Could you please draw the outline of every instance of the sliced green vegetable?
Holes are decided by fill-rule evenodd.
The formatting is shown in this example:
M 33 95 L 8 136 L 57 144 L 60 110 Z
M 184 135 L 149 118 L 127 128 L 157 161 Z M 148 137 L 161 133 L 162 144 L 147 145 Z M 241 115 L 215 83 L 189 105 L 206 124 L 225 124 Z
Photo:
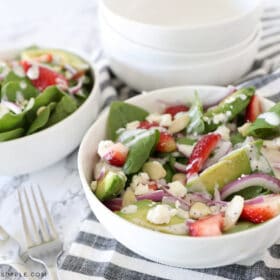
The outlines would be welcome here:
M 173 175 L 175 174 L 174 170 L 169 166 L 171 165 L 167 163 L 164 165 L 164 169 L 166 170 L 166 175 L 164 179 L 167 181 L 165 182 L 171 182 L 172 180 Z
M 141 200 L 143 201 L 139 201 L 134 204 L 135 205 L 137 210 L 135 212 L 131 213 L 126 213 L 123 211 L 119 211 L 115 212 L 116 214 L 129 221 L 135 224 L 154 230 L 171 234 L 186 235 L 187 231 L 186 233 L 185 219 L 176 215 L 172 217 L 171 218 L 169 223 L 167 224 L 161 224 L 159 225 L 151 223 L 147 220 L 147 215 L 149 210 L 157 205 L 160 205 L 160 203 L 156 203 L 150 200 Z
M 258 225 L 250 222 L 245 221 L 241 221 L 239 222 L 236 225 L 223 233 L 227 234 L 234 233 L 246 230 L 256 226 Z
M 246 132 L 246 134 L 252 136 L 261 138 L 266 139 L 279 136 L 280 134 L 280 103 L 276 103 L 268 112 L 266 112 L 258 116 L 256 120 L 249 126 Z M 272 119 L 272 122 L 269 120 Z
M 149 157 L 154 147 L 158 141 L 159 137 L 159 131 L 157 130 L 148 130 L 150 131 L 146 131 L 139 137 L 138 137 L 125 144 L 129 147 L 129 151 L 127 159 L 125 164 L 123 168 L 125 174 L 132 174 L 138 172 L 142 167 L 145 162 Z
M 114 140 L 118 137 L 117 133 L 116 133 L 119 128 L 121 128 L 125 127 L 127 123 L 138 120 L 139 121 L 140 121 L 144 120 L 149 113 L 141 108 L 130 104 L 118 101 L 116 101 L 111 104 L 110 109 L 109 115 L 107 123 L 107 132 L 108 138 Z
M 189 124 L 187 128 L 187 133 L 191 134 L 193 133 L 197 134 L 201 134 L 204 132 L 205 128 L 205 126 L 203 118 L 203 108 L 202 104 L 200 100 L 197 92 L 195 92 L 194 96 L 195 94 L 194 102 L 191 107 L 188 113 L 190 118 L 190 120 Z
M 10 140 L 23 136 L 25 131 L 24 130 L 23 128 L 16 128 L 16 129 L 4 132 L 1 132 L 0 135 L 0 142 Z
M 229 201 L 236 195 L 239 195 L 243 197 L 245 199 L 250 199 L 256 197 L 262 193 L 263 192 L 263 188 L 260 186 L 252 186 L 240 191 L 235 193 L 227 198 L 228 202 Z
M 229 121 L 233 120 L 239 113 L 243 112 L 249 103 L 251 98 L 255 92 L 255 88 L 251 87 L 247 88 L 243 88 L 233 93 L 222 101 L 216 106 L 213 108 L 208 109 L 203 118 L 205 122 L 205 129 L 207 132 L 215 130 L 218 126 Z
M 54 109 L 56 107 L 56 103 L 54 101 L 44 108 L 43 109 L 43 106 L 41 111 L 36 118 L 32 123 L 27 132 L 27 135 L 31 134 L 42 129 L 46 127 L 50 117 L 51 113 Z
M 14 71 L 10 71 L 7 75 L 2 82 L 2 86 L 5 86 L 6 83 L 11 82 L 25 82 L 27 84 L 32 85 L 29 79 L 25 76 L 18 76 Z

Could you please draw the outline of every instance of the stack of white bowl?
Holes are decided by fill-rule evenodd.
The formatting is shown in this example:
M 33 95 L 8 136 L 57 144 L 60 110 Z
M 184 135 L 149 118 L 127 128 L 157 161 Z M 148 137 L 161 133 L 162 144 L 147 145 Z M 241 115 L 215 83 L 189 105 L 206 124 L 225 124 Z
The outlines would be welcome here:
M 261 0 L 170 0 L 101 0 L 99 16 L 101 29 L 101 36 L 105 53 L 109 60 L 111 67 L 116 74 L 131 87 L 138 90 L 150 90 L 177 85 L 200 84 L 226 85 L 234 82 L 250 70 L 257 53 L 261 30 L 260 20 L 262 9 Z

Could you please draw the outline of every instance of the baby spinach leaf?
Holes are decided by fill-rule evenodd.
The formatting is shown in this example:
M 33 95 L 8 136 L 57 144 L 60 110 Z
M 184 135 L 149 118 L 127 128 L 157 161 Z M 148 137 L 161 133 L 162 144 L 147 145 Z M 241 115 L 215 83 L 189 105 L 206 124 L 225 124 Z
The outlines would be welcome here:
M 54 109 L 56 105 L 56 103 L 55 102 L 51 102 L 47 107 L 43 108 L 36 118 L 32 123 L 29 128 L 27 132 L 27 135 L 31 134 L 42 129 L 46 127 L 47 124 L 50 117 L 51 113 Z
M 47 106 L 51 103 L 60 101 L 64 94 L 61 90 L 59 90 L 57 86 L 49 86 L 40 94 L 35 98 L 35 100 L 34 104 L 32 108 L 27 114 L 27 118 L 29 122 L 31 122 L 36 118 L 36 114 L 38 109 L 43 106 Z
M 263 192 L 263 188 L 260 186 L 253 186 L 246 188 L 236 193 L 235 193 L 226 199 L 229 201 L 236 195 L 240 195 L 241 196 L 245 199 L 250 199 L 256 197 L 262 193 Z
M 21 82 L 17 81 L 10 81 L 5 84 L 2 89 L 2 98 L 6 97 L 9 101 L 14 102 L 18 101 L 19 98 L 26 99 L 24 100 L 29 100 L 30 98 L 35 97 L 39 94 L 38 93 L 37 89 L 33 86 L 29 84 L 22 81 Z
M 233 146 L 234 145 L 235 145 L 239 143 L 243 143 L 245 139 L 239 132 L 237 132 L 235 133 L 230 136 L 230 140 Z
M 171 167 L 170 167 L 169 163 L 165 163 L 167 164 L 164 164 L 164 168 L 166 172 L 166 175 L 164 179 L 167 181 L 165 182 L 169 182 L 168 183 L 172 181 L 172 178 L 175 173 Z
M 129 147 L 129 151 L 127 159 L 125 164 L 123 168 L 125 173 L 127 175 L 135 173 L 139 171 L 142 167 L 145 162 L 149 157 L 151 153 L 159 138 L 159 131 L 157 130 L 148 130 L 150 131 L 143 132 L 143 134 L 137 137 L 136 137 L 128 143 L 126 145 L 130 146 Z
M 116 141 L 117 135 L 116 131 L 120 128 L 125 127 L 127 123 L 138 120 L 139 121 L 141 121 L 145 119 L 148 114 L 148 112 L 139 107 L 126 103 L 120 101 L 116 101 L 111 104 L 110 109 L 109 115 L 107 123 L 107 130 L 108 138 Z
M 11 82 L 25 82 L 27 84 L 32 85 L 31 81 L 25 76 L 21 77 L 23 76 L 18 76 L 14 71 L 10 71 L 7 75 L 2 82 L 2 85 L 3 87 L 6 83 Z
M 196 140 L 191 138 L 183 137 L 182 138 L 178 138 L 176 141 L 176 143 L 181 144 L 188 145 L 192 145 L 196 143 Z
M 15 129 L 20 127 L 24 127 L 25 123 L 25 112 L 19 113 L 21 114 L 15 114 L 10 112 L 6 114 L 1 118 L 0 119 L 0 132 L 4 132 Z
M 216 106 L 214 108 L 210 108 L 204 115 L 205 125 L 205 129 L 207 132 L 215 130 L 218 126 L 229 121 L 233 120 L 237 115 L 245 110 L 255 92 L 255 88 L 250 87 L 248 88 L 243 88 L 233 93 L 227 97 Z
M 24 135 L 24 131 L 25 132 L 23 128 L 17 128 L 9 131 L 3 132 L 0 133 L 0 142 L 14 139 L 18 138 Z
M 67 95 L 66 95 L 62 97 L 62 98 L 57 104 L 53 112 L 50 117 L 47 125 L 50 126 L 62 120 L 74 112 L 77 108 L 77 104 L 75 100 L 71 97 Z
M 257 117 L 257 118 L 249 127 L 246 134 L 252 136 L 262 138 L 264 139 L 269 138 L 276 137 L 280 135 L 280 128 L 279 124 L 275 125 L 273 125 L 267 122 L 265 118 L 262 118 L 262 114 Z M 280 102 L 276 104 L 275 104 L 268 112 L 277 114 L 276 115 L 276 117 L 280 118 Z M 265 114 L 267 114 L 268 113 L 263 113 Z
M 191 107 L 189 111 L 190 122 L 187 128 L 187 133 L 192 134 L 192 133 L 201 134 L 204 132 L 205 127 L 203 119 L 203 108 L 197 92 L 195 92 L 195 95 L 194 102 Z

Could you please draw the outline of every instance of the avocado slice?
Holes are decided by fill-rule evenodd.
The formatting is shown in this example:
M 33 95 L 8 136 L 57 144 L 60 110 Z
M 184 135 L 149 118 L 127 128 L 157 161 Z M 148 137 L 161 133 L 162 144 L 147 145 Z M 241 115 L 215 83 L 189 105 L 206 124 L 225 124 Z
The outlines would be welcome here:
M 118 172 L 108 171 L 104 177 L 100 180 L 97 182 L 97 186 L 95 192 L 96 196 L 102 201 L 108 200 L 113 198 L 117 196 L 124 190 L 125 184 L 127 179 L 123 172 Z
M 204 170 L 200 175 L 188 182 L 187 186 L 192 190 L 205 190 L 212 194 L 213 194 L 216 186 L 220 189 L 227 184 L 232 181 L 237 179 L 243 174 L 249 174 L 252 172 L 250 163 L 250 159 L 247 151 L 248 147 L 245 146 L 232 152 L 226 156 L 217 163 Z
M 39 57 L 45 54 L 51 54 L 56 57 L 60 60 L 62 64 L 68 64 L 75 68 L 76 70 L 81 71 L 87 70 L 90 68 L 89 67 L 88 63 L 78 56 L 75 55 L 67 51 L 62 50 L 58 49 L 25 49 L 21 54 L 21 59 L 26 60 L 31 60 L 35 58 Z
M 133 223 L 143 227 L 148 228 L 152 230 L 158 231 L 171 234 L 184 235 L 188 234 L 187 233 L 187 228 L 185 225 L 185 219 L 178 216 L 177 215 L 173 216 L 168 224 L 164 224 L 158 225 L 150 223 L 146 218 L 149 210 L 157 205 L 162 204 L 160 203 L 156 203 L 150 200 L 141 200 L 132 205 L 137 205 L 137 211 L 133 213 L 125 213 L 121 211 L 114 212 L 116 213 L 116 214 L 125 219 Z

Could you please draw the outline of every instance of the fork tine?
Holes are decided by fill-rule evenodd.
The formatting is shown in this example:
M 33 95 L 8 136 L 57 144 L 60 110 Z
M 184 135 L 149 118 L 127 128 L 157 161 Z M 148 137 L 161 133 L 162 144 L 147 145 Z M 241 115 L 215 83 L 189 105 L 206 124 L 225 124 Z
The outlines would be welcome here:
M 33 200 L 34 203 L 36 208 L 37 214 L 39 218 L 40 224 L 40 229 L 42 233 L 43 240 L 45 241 L 49 241 L 51 237 L 49 235 L 47 231 L 46 226 L 43 220 L 36 197 L 35 196 L 33 186 L 31 186 L 31 192 Z
M 30 201 L 25 188 L 24 189 L 24 194 L 27 206 L 27 207 L 32 224 L 34 235 L 35 243 L 39 243 L 40 241 L 40 235 L 39 235 L 37 227 L 35 221 L 32 209 L 30 203 Z
M 25 235 L 25 237 L 27 245 L 28 248 L 34 245 L 34 244 L 31 239 L 31 235 L 28 226 L 24 209 L 22 199 L 21 194 L 19 190 L 17 190 L 18 196 L 20 207 L 21 214 L 23 227 Z
M 42 193 L 40 186 L 38 186 L 40 196 L 42 201 L 46 216 L 51 235 L 52 235 L 54 239 L 58 238 L 58 234 L 56 230 L 52 219 L 46 204 L 46 202 Z

